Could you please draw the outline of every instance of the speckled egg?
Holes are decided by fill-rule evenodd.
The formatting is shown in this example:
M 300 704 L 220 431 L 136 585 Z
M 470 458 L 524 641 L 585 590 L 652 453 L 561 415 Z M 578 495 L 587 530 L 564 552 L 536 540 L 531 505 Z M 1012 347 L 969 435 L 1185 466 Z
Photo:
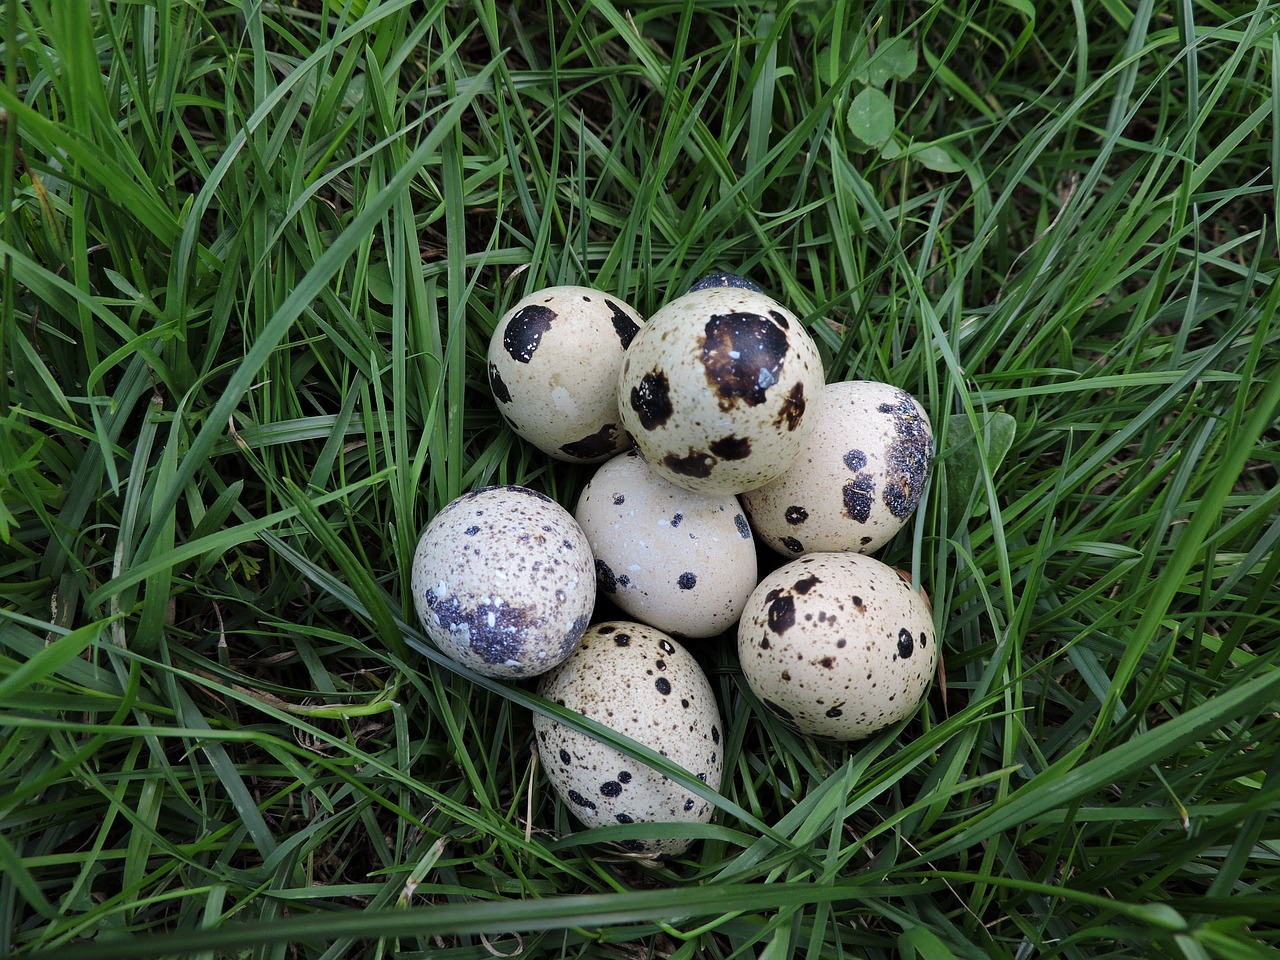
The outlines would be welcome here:
M 754 540 L 737 498 L 730 495 L 696 493 L 674 485 L 650 470 L 639 452 L 633 449 L 606 462 L 599 468 L 578 499 L 575 516 L 591 544 L 599 587 L 624 613 L 654 627 L 682 637 L 709 637 L 720 633 L 735 624 L 757 580 L 757 560 Z
M 742 500 L 757 536 L 777 552 L 793 557 L 812 552 L 846 551 L 871 552 L 886 544 L 913 514 L 930 473 L 935 448 L 930 421 L 922 406 L 906 391 L 888 384 L 871 381 L 847 381 L 827 385 L 812 435 L 790 468 L 772 482 L 744 494 Z
M 895 569 L 873 558 L 854 553 L 815 553 L 791 562 L 764 578 L 749 598 L 738 629 L 738 655 L 747 684 L 771 711 L 803 733 L 839 740 L 858 740 L 911 715 L 923 698 L 936 669 L 938 652 L 932 617 L 923 599 Z
M 746 289 L 763 294 L 762 288 L 748 279 L 736 274 L 725 272 L 715 272 L 704 277 L 691 286 L 690 292 L 717 287 L 726 287 Z
M 585 631 L 594 606 L 596 591 L 593 557 L 585 536 L 568 511 L 541 493 L 521 486 L 492 486 L 466 494 L 444 506 L 422 533 L 413 561 L 411 587 L 418 614 L 428 635 L 448 656 L 488 677 L 523 678 L 545 673 L 568 657 Z
M 599 462 L 625 449 L 631 443 L 621 424 L 616 400 L 616 384 L 624 354 L 644 321 L 637 311 L 620 299 L 586 286 L 559 286 L 542 289 L 517 302 L 498 322 L 488 348 L 488 379 L 500 413 L 516 433 L 556 459 L 575 462 Z
M 661 308 L 638 333 L 626 355 L 617 387 L 623 423 L 655 471 L 672 483 L 697 492 L 736 494 L 765 484 L 785 470 L 804 447 L 821 404 L 824 372 L 815 344 L 796 317 L 766 294 L 743 287 L 713 286 L 689 292 Z
M 644 624 L 615 620 L 591 627 L 565 664 L 542 679 L 537 690 L 543 697 L 588 717 L 655 750 L 718 791 L 722 773 L 722 726 L 710 683 L 694 658 L 672 638 Z M 541 714 L 534 714 L 534 725 L 541 763 L 558 795 L 580 821 L 590 827 L 633 823 L 708 822 L 713 814 L 712 805 L 656 771 L 591 737 L 579 733 Z M 690 846 L 687 838 L 621 840 L 624 849 L 653 858 L 678 854 Z

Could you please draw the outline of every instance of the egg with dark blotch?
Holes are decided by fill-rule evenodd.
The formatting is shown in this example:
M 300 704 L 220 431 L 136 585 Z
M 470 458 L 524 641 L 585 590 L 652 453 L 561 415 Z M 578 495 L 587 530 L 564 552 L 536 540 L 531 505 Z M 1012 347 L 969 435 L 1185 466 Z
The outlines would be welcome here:
M 582 285 L 544 288 L 520 300 L 499 320 L 488 347 L 488 380 L 500 414 L 516 433 L 554 458 L 572 462 L 599 462 L 625 449 L 631 441 L 621 423 L 616 398 L 616 383 L 624 354 L 644 320 L 637 311 L 619 298 Z
M 567 510 L 539 492 L 521 486 L 493 486 L 468 493 L 448 503 L 422 532 L 413 560 L 411 588 L 417 612 L 427 634 L 447 656 L 486 676 L 516 679 L 540 675 L 567 658 L 587 628 L 596 598 L 595 567 L 588 540 Z
M 692 285 L 689 292 L 718 287 L 740 288 L 760 293 L 764 292 L 761 287 L 748 279 L 736 274 L 725 272 L 715 272 L 704 277 Z
M 612 621 L 592 626 L 566 662 L 539 681 L 538 694 L 655 750 L 714 790 L 719 790 L 723 767 L 722 723 L 709 681 L 692 655 L 669 636 L 649 626 L 629 621 Z M 661 773 L 590 736 L 578 732 L 540 713 L 533 720 L 540 761 L 557 795 L 578 820 L 589 827 L 637 823 L 706 823 L 714 812 L 713 805 Z M 645 857 L 660 858 L 682 853 L 693 842 L 687 838 L 630 838 L 618 842 L 623 851 Z
M 937 667 L 939 647 L 929 606 L 898 571 L 876 559 L 855 553 L 813 553 L 787 564 L 765 577 L 749 598 L 738 627 L 738 653 L 743 675 L 751 689 L 771 712 L 804 734 L 844 741 L 861 739 L 910 716 L 923 700 Z
M 815 343 L 798 319 L 778 302 L 756 290 L 734 286 L 711 286 L 689 292 L 664 306 L 638 332 L 624 360 L 618 384 L 618 402 L 623 423 L 654 471 L 671 483 L 699 493 L 736 494 L 769 483 L 792 463 L 808 438 L 821 403 L 824 372 Z
M 934 443 L 930 421 L 923 407 L 909 393 L 893 385 L 872 381 L 847 381 L 827 385 L 813 432 L 792 465 L 772 482 L 743 494 L 742 501 L 756 535 L 776 552 L 792 558 L 811 552 L 848 551 L 865 553 L 879 549 L 901 529 L 914 512 L 932 471 Z
M 688 638 L 711 637 L 734 626 L 757 579 L 757 549 L 737 498 L 727 494 L 700 494 L 672 484 L 650 470 L 639 451 L 633 449 L 602 464 L 584 489 L 575 508 L 575 517 L 588 539 L 595 558 L 599 587 L 625 614 L 661 630 Z

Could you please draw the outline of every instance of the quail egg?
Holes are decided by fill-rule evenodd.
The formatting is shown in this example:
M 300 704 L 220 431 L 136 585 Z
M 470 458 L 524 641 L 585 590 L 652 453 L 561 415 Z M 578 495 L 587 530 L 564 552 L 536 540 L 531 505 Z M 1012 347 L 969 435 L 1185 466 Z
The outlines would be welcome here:
M 495 486 L 479 489 L 451 501 L 431 521 L 422 534 L 414 556 L 411 583 L 415 605 L 425 631 L 446 655 L 488 677 L 523 678 L 545 673 L 568 657 L 588 626 L 596 595 L 594 563 L 587 539 L 568 511 L 541 493 L 521 486 Z
M 625 356 L 618 384 L 618 400 L 623 422 L 653 469 L 666 480 L 696 492 L 736 494 L 768 483 L 791 464 L 808 438 L 821 403 L 824 372 L 816 346 L 797 318 L 768 295 L 744 287 L 712 286 L 687 293 L 658 310 L 640 330 Z
M 923 699 L 937 666 L 938 651 L 932 616 L 923 599 L 896 570 L 876 559 L 855 553 L 814 553 L 788 563 L 764 578 L 749 598 L 738 629 L 738 651 L 744 679 L 768 709 L 803 733 L 839 740 L 857 740 L 910 716 Z
M 639 452 L 633 449 L 604 463 L 583 490 L 574 513 L 592 548 L 599 587 L 624 613 L 658 629 L 684 637 L 709 637 L 723 632 L 736 622 L 757 580 L 757 555 L 751 532 L 737 499 L 731 495 L 696 493 L 674 485 L 650 470 Z
M 723 772 L 721 720 L 710 684 L 694 657 L 674 640 L 649 626 L 625 620 L 593 625 L 567 660 L 540 681 L 538 691 L 543 697 L 586 716 L 653 749 L 718 791 Z M 590 827 L 629 823 L 709 822 L 713 806 L 662 774 L 591 737 L 575 731 L 544 715 L 535 714 L 533 722 L 541 761 L 557 794 L 579 820 Z M 691 844 L 688 838 L 621 840 L 624 849 L 653 858 L 680 854 Z
M 616 384 L 624 353 L 644 321 L 636 310 L 618 298 L 584 286 L 555 286 L 538 291 L 517 302 L 498 322 L 488 347 L 488 380 L 501 414 L 516 433 L 556 459 L 575 462 L 599 462 L 625 449 L 631 443 L 621 424 L 616 399 Z
M 760 293 L 764 292 L 758 285 L 742 276 L 726 272 L 715 272 L 704 277 L 690 287 L 690 292 L 717 287 L 729 287 L 745 289 Z
M 813 432 L 798 457 L 780 477 L 743 495 L 742 500 L 756 535 L 774 550 L 790 558 L 810 552 L 846 551 L 871 552 L 886 544 L 913 514 L 930 473 L 934 449 L 930 420 L 921 405 L 906 391 L 888 384 L 871 381 L 847 381 L 827 385 Z

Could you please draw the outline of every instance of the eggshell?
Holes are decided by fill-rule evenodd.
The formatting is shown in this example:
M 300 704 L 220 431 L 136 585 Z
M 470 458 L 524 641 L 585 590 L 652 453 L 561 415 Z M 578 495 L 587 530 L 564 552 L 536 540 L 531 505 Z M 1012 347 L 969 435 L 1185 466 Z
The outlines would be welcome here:
M 654 749 L 716 790 L 720 787 L 723 766 L 721 720 L 710 684 L 695 659 L 673 639 L 644 624 L 616 620 L 591 627 L 566 662 L 541 680 L 537 691 L 545 697 Z M 580 821 L 590 827 L 627 823 L 709 822 L 714 807 L 664 775 L 619 751 L 541 714 L 534 714 L 534 725 L 541 763 L 556 793 Z M 692 842 L 683 838 L 621 840 L 624 849 L 653 858 L 679 854 Z
M 568 511 L 541 493 L 521 486 L 493 486 L 468 493 L 447 504 L 428 525 L 421 536 L 413 562 L 411 585 L 416 608 L 426 632 L 444 653 L 480 673 L 490 677 L 521 678 L 545 673 L 568 657 L 588 625 L 596 597 L 594 563 L 587 539 Z
M 871 381 L 847 381 L 827 385 L 813 432 L 798 457 L 781 476 L 761 487 L 743 494 L 742 501 L 757 536 L 774 550 L 790 558 L 810 552 L 850 551 L 871 552 L 886 544 L 912 516 L 930 474 L 935 449 L 930 421 L 922 406 L 906 391 L 888 384 Z
M 616 385 L 624 353 L 644 321 L 638 312 L 619 298 L 582 286 L 559 286 L 542 289 L 519 301 L 499 320 L 488 347 L 488 379 L 500 413 L 515 432 L 554 458 L 573 462 L 599 462 L 630 446 L 617 409 Z
M 684 637 L 710 637 L 734 626 L 757 579 L 757 556 L 752 534 L 735 496 L 696 493 L 674 485 L 651 471 L 638 451 L 632 450 L 603 464 L 583 490 L 574 514 L 592 546 L 599 588 L 626 614 L 661 630 Z
M 803 733 L 840 740 L 858 740 L 910 716 L 922 700 L 937 667 L 937 640 L 930 612 L 921 597 L 897 571 L 876 559 L 855 553 L 814 553 L 785 565 L 763 579 L 749 598 L 737 631 L 739 659 L 746 683 L 771 711 Z
M 622 420 L 654 471 L 670 482 L 697 492 L 734 494 L 761 486 L 783 472 L 799 453 L 812 430 L 824 383 L 822 363 L 813 340 L 795 316 L 764 293 L 738 286 L 711 286 L 682 295 L 656 312 L 635 337 L 625 357 L 617 388 Z

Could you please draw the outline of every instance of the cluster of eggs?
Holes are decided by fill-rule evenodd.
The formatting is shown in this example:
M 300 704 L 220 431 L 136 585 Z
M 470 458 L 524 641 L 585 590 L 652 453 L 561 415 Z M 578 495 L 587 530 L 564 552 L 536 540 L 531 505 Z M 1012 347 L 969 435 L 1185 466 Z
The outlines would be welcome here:
M 914 398 L 895 386 L 866 380 L 827 384 L 818 349 L 797 317 L 751 282 L 732 274 L 713 274 L 645 320 L 619 298 L 582 286 L 552 287 L 522 299 L 500 319 L 489 344 L 488 379 L 499 410 L 514 431 L 557 460 L 600 464 L 572 513 L 537 491 L 517 486 L 490 487 L 465 494 L 442 509 L 423 532 L 411 572 L 415 604 L 428 635 L 449 655 L 486 676 L 540 679 L 539 694 L 657 750 L 715 790 L 722 775 L 721 719 L 707 677 L 680 641 L 716 636 L 736 625 L 743 679 L 770 710 L 801 732 L 841 740 L 856 740 L 911 715 L 937 667 L 937 649 L 928 605 L 899 572 L 865 555 L 886 543 L 912 515 L 932 465 L 933 441 L 928 416 Z M 703 821 L 712 815 L 710 805 L 667 777 L 540 713 L 533 726 L 555 792 L 585 824 Z M 629 849 L 649 857 L 679 853 L 687 839 L 626 840 Z M 589 626 L 598 590 L 629 618 Z M 756 539 L 790 560 L 760 580 Z

